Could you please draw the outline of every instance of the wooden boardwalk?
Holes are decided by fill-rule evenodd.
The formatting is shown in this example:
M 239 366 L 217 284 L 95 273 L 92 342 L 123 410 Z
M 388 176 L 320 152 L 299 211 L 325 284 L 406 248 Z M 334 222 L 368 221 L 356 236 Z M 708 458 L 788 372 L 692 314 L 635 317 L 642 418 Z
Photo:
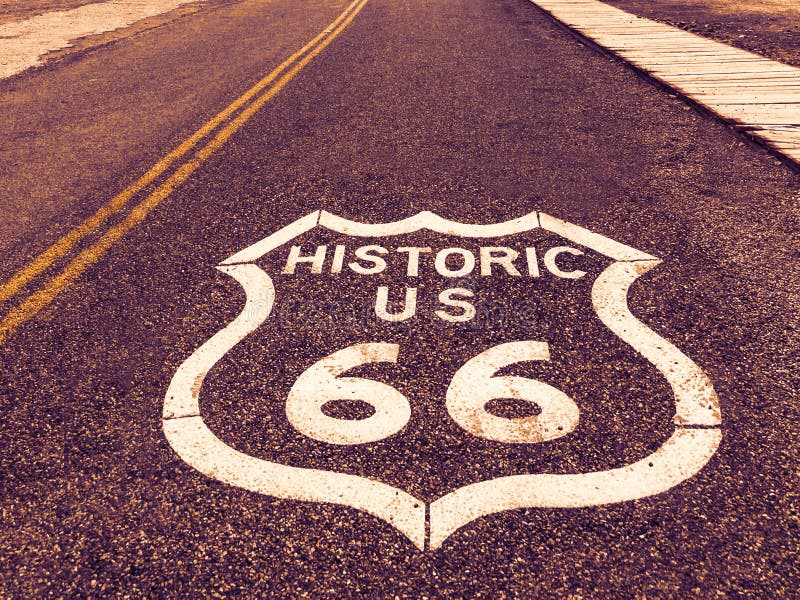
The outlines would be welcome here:
M 682 95 L 701 105 L 777 153 L 800 165 L 800 69 L 649 19 L 638 17 L 597 0 L 530 0 L 536 5 L 570 28 Z

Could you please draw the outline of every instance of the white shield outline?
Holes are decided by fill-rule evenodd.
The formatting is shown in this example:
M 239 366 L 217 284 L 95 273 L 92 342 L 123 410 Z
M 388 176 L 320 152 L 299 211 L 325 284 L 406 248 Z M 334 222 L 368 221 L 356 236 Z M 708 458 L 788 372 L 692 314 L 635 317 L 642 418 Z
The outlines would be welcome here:
M 454 222 L 427 211 L 399 221 L 380 224 L 359 223 L 319 210 L 299 219 L 224 261 L 218 268 L 238 281 L 246 293 L 246 304 L 237 318 L 202 345 L 177 369 L 164 399 L 163 430 L 171 446 L 184 461 L 205 475 L 228 484 L 277 498 L 346 505 L 382 518 L 408 537 L 420 549 L 437 549 L 456 530 L 482 516 L 506 510 L 537 507 L 574 508 L 628 501 L 662 493 L 696 474 L 711 458 L 721 442 L 721 415 L 717 396 L 707 375 L 680 350 L 635 318 L 627 306 L 629 286 L 640 276 L 662 262 L 658 258 L 535 210 L 520 218 L 501 223 L 477 225 Z M 199 410 L 199 396 L 206 374 L 224 355 L 268 318 L 274 304 L 275 292 L 271 277 L 253 262 L 275 248 L 318 226 L 346 235 L 375 238 L 411 233 L 424 229 L 444 234 L 475 238 L 488 238 L 520 234 L 540 227 L 615 260 L 598 277 L 592 287 L 592 304 L 602 323 L 651 363 L 668 380 L 675 397 L 674 433 L 657 451 L 636 462 L 620 468 L 579 474 L 555 474 L 541 473 L 506 476 L 461 487 L 428 504 L 393 486 L 357 475 L 284 465 L 242 454 L 216 437 L 205 424 Z

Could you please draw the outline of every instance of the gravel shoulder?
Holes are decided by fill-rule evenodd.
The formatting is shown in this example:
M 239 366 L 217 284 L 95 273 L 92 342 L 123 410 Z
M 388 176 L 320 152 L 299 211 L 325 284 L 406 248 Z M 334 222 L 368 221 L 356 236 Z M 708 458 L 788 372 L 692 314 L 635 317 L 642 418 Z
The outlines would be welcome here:
M 607 0 L 607 3 L 637 15 L 663 22 L 700 35 L 727 43 L 791 65 L 800 66 L 800 0 Z

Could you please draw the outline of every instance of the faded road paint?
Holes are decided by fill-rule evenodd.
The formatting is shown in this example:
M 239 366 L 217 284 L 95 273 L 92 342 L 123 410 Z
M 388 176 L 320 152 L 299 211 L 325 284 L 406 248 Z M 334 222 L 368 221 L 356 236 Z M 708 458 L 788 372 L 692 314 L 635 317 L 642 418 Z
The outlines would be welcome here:
M 515 220 L 487 225 L 458 224 L 428 211 L 391 223 L 359 223 L 319 210 L 297 220 L 227 259 L 219 269 L 234 278 L 243 288 L 247 299 L 240 315 L 201 346 L 178 367 L 165 396 L 162 417 L 165 437 L 183 460 L 212 479 L 277 498 L 346 505 L 382 518 L 403 533 L 421 550 L 436 550 L 452 533 L 483 516 L 506 510 L 535 507 L 572 508 L 630 501 L 662 493 L 694 476 L 713 456 L 722 438 L 719 402 L 710 380 L 692 360 L 630 313 L 627 292 L 635 280 L 662 261 L 603 236 L 535 211 Z M 224 356 L 268 319 L 276 302 L 276 288 L 269 274 L 251 262 L 316 227 L 359 237 L 387 237 L 424 230 L 478 238 L 512 235 L 542 228 L 614 259 L 592 285 L 592 306 L 605 326 L 652 364 L 671 386 L 675 403 L 674 428 L 669 438 L 651 454 L 629 465 L 582 473 L 528 473 L 485 479 L 456 489 L 428 502 L 388 483 L 350 473 L 287 465 L 239 452 L 217 437 L 204 421 L 198 395 L 206 376 Z M 447 410 L 451 418 L 472 435 L 506 443 L 535 443 L 569 434 L 578 424 L 579 410 L 571 398 L 553 386 L 528 378 L 495 376 L 501 369 L 519 362 L 550 359 L 547 344 L 533 340 L 501 344 L 468 360 L 454 375 L 447 393 Z M 286 400 L 286 414 L 290 424 L 307 437 L 334 445 L 362 444 L 393 436 L 405 427 L 412 415 L 407 398 L 389 385 L 363 378 L 338 377 L 355 367 L 372 362 L 397 362 L 399 346 L 382 342 L 352 345 L 318 361 L 297 378 Z M 339 420 L 321 413 L 324 402 L 341 398 L 357 399 L 373 405 L 375 415 L 359 421 Z M 488 400 L 512 397 L 540 405 L 541 414 L 525 419 L 500 418 L 484 412 Z M 320 274 L 323 251 L 309 260 L 312 273 Z
M 73 41 L 82 37 L 103 33 L 126 27 L 138 21 L 159 15 L 197 0 L 117 0 L 85 5 L 71 10 L 50 12 L 21 21 L 0 25 L 0 78 L 6 78 L 19 73 L 29 68 L 42 64 L 42 57 L 48 53 L 70 47 Z

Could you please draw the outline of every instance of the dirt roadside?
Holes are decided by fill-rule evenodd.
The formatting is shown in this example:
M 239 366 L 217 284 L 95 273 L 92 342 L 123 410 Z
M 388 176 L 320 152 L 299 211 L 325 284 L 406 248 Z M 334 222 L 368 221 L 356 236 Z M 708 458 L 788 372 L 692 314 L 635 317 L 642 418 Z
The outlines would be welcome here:
M 800 66 L 800 0 L 603 0 L 610 4 L 639 16 L 657 20 L 717 40 L 722 41 L 785 63 Z
M 99 0 L 11 0 L 9 1 L 0 2 L 0 24 L 10 22 L 23 20 L 37 15 L 52 11 L 73 9 L 84 5 L 93 3 Z
M 604 0 L 610 4 L 637 15 L 653 19 L 755 52 L 767 57 L 800 67 L 800 0 Z M 94 0 L 14 0 L 0 2 L 0 24 L 26 19 L 50 11 L 71 9 L 98 1 Z
M 58 26 L 72 27 L 79 19 L 69 11 L 101 4 L 130 5 L 136 15 L 137 2 L 108 2 L 104 0 L 23 0 L 18 6 L 10 7 L 9 3 L 0 4 L 0 29 L 11 27 L 11 31 L 0 32 L 0 42 L 5 42 L 6 61 L 0 65 L 12 65 L 12 69 L 0 69 L 0 79 L 16 76 L 34 66 L 39 66 L 70 57 L 143 32 L 205 9 L 210 10 L 243 1 L 239 0 L 184 0 L 185 3 L 163 2 L 163 12 L 137 18 L 133 18 L 121 9 L 118 20 L 112 12 L 107 30 L 103 30 L 103 23 L 95 21 L 82 14 L 85 33 L 58 37 Z M 41 29 L 40 36 L 23 33 L 23 37 L 11 44 L 7 42 L 16 35 L 14 28 L 21 19 L 3 20 L 10 15 L 24 15 L 22 21 L 40 16 L 44 19 L 66 10 L 71 18 L 54 21 L 45 28 L 40 22 L 35 25 Z M 26 43 L 31 42 L 35 49 L 41 50 L 41 37 L 49 34 L 51 26 L 57 28 L 48 51 L 38 56 L 38 63 L 26 66 Z M 14 59 L 22 62 L 22 70 L 14 70 Z M 153 8 L 158 8 L 161 4 L 150 2 Z M 4 49 L 0 47 L 0 61 L 2 61 Z M 89 32 L 95 24 L 97 33 Z M 120 20 L 124 23 L 128 19 L 128 25 L 121 24 Z M 20 56 L 14 55 L 19 50 Z

